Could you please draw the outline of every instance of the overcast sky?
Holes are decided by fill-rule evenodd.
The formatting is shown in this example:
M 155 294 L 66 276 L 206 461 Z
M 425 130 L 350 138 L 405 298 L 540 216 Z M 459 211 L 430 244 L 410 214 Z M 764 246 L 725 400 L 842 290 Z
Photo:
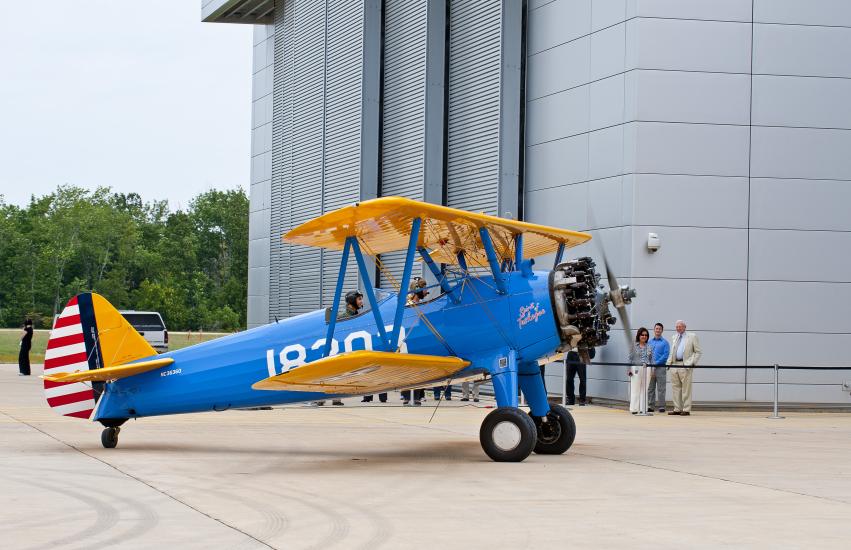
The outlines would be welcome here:
M 26 205 L 31 194 L 44 195 L 64 183 L 85 187 L 110 186 L 116 191 L 140 193 L 145 200 L 168 199 L 173 208 L 185 206 L 195 194 L 213 188 L 249 187 L 250 145 L 252 25 L 200 23 L 200 0 L 43 0 L 35 2 L 0 0 L 0 190 L 7 203 Z

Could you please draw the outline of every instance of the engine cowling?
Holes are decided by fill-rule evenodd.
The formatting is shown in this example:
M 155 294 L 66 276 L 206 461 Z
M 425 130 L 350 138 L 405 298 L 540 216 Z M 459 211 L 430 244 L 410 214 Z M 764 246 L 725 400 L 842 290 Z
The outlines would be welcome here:
M 596 264 L 591 257 L 581 257 L 559 264 L 552 272 L 550 282 L 551 295 L 562 342 L 559 352 L 576 348 L 587 363 L 589 349 L 605 345 L 609 339 L 609 330 L 616 320 L 609 307 L 611 296 L 600 283 L 601 275 L 595 270 Z M 616 289 L 619 294 L 624 289 Z M 631 296 L 627 292 L 628 300 Z

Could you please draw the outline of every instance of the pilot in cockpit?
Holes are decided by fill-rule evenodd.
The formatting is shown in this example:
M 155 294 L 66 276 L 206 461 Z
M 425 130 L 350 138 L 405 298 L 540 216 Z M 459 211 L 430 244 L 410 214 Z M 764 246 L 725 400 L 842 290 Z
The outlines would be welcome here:
M 416 304 L 423 300 L 429 293 L 427 289 L 427 283 L 425 279 L 420 277 L 415 277 L 413 281 L 410 283 L 408 296 L 406 302 L 406 306 L 411 306 Z
M 358 290 L 352 290 L 347 293 L 345 297 L 346 307 L 343 317 L 353 317 L 357 316 L 364 305 L 363 302 L 363 296 Z

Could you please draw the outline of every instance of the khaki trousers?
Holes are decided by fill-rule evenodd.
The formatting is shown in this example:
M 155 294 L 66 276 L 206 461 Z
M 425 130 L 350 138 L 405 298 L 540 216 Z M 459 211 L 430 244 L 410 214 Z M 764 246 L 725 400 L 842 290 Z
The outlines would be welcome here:
M 682 362 L 676 362 L 671 368 L 673 401 L 674 411 L 679 412 L 690 412 L 692 407 L 692 390 L 693 368 L 687 368 L 682 366 Z

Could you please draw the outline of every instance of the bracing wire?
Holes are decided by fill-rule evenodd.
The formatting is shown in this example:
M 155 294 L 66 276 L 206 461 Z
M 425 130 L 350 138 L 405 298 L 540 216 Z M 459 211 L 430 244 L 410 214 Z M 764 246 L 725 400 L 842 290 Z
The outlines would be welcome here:
M 368 255 L 373 256 L 378 267 L 382 274 L 386 276 L 393 286 L 398 292 L 398 299 L 402 299 L 407 296 L 407 292 L 403 293 L 401 285 L 389 271 L 380 259 L 379 255 L 374 252 L 365 242 L 361 241 L 361 245 L 366 251 Z M 424 325 L 428 328 L 447 350 L 453 356 L 457 356 L 451 346 L 421 310 L 417 303 L 411 305 Z M 402 344 L 398 344 L 395 351 L 398 352 Z

